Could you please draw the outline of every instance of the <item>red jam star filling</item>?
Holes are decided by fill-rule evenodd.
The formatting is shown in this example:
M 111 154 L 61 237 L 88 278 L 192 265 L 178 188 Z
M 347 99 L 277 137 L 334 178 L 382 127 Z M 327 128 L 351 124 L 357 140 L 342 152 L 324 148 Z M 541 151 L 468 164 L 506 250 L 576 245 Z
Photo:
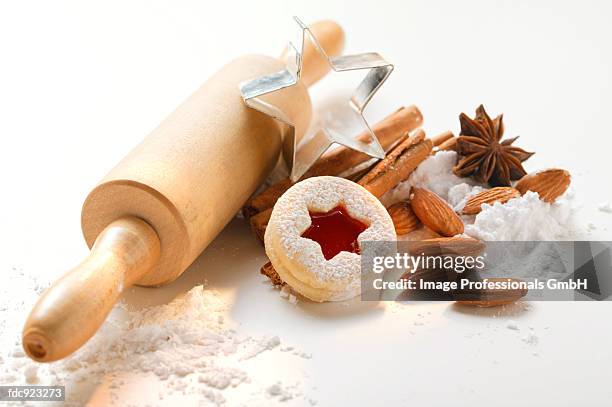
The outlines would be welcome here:
M 340 252 L 345 251 L 359 254 L 360 250 L 357 239 L 362 232 L 367 229 L 367 225 L 360 221 L 351 217 L 343 206 L 340 205 L 327 212 L 309 212 L 311 219 L 311 225 L 301 236 L 312 240 L 316 242 L 321 246 L 323 255 L 326 260 L 330 260 Z

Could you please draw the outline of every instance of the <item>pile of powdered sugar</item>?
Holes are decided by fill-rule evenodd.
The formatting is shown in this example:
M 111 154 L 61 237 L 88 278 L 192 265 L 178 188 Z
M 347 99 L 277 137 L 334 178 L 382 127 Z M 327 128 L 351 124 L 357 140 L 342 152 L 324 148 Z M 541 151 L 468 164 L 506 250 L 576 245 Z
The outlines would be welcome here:
M 264 403 L 274 398 L 279 401 L 303 396 L 300 382 L 295 382 L 278 392 L 271 392 L 270 388 L 279 389 L 278 377 L 273 381 L 258 380 L 257 372 L 247 360 L 254 359 L 266 352 L 275 352 L 278 357 L 303 360 L 311 358 L 309 354 L 288 346 L 282 347 L 278 336 L 256 338 L 239 334 L 228 321 L 227 314 L 228 308 L 217 292 L 198 285 L 169 303 L 132 311 L 123 302 L 117 305 L 100 330 L 84 347 L 66 359 L 48 364 L 38 364 L 27 358 L 21 347 L 19 328 L 25 320 L 25 314 L 47 285 L 13 267 L 7 277 L 10 284 L 3 284 L 0 288 L 0 383 L 4 385 L 66 385 L 68 403 L 83 405 L 87 400 L 82 399 L 83 395 L 70 391 L 82 383 L 95 386 L 104 383 L 110 393 L 110 401 L 119 402 L 118 394 L 125 383 L 125 376 L 151 377 L 161 383 L 157 397 L 161 400 L 174 394 L 194 395 L 202 401 L 200 405 L 218 406 L 225 403 L 227 392 L 238 387 L 246 387 L 249 399 Z
M 572 206 L 572 194 L 566 194 L 555 202 L 551 204 L 541 201 L 537 193 L 528 191 L 524 196 L 510 200 L 504 204 L 496 203 L 492 205 L 488 205 L 476 216 L 473 224 L 466 224 L 465 233 L 485 241 L 526 241 L 530 240 L 541 241 L 549 241 L 570 238 L 574 232 L 573 215 L 575 210 Z
M 423 161 L 412 173 L 408 179 L 400 183 L 393 189 L 380 198 L 384 205 L 387 206 L 398 201 L 409 199 L 410 191 L 412 186 L 426 188 L 448 201 L 450 189 L 459 185 L 464 185 L 466 193 L 470 192 L 473 185 L 477 185 L 471 179 L 458 177 L 453 173 L 452 169 L 456 162 L 457 156 L 455 152 L 451 151 L 441 151 Z
M 463 216 L 465 227 L 465 234 L 487 241 L 550 241 L 570 238 L 576 231 L 573 218 L 577 208 L 573 200 L 571 189 L 551 204 L 541 201 L 536 193 L 531 192 L 502 204 L 484 205 L 481 212 L 474 216 Z M 384 205 L 388 206 L 396 202 L 408 199 L 411 187 L 415 186 L 429 189 L 447 201 L 459 213 L 469 197 L 483 190 L 486 186 L 477 184 L 469 178 L 460 178 L 453 174 L 452 169 L 457 159 L 457 154 L 452 151 L 441 151 L 422 162 L 409 178 L 390 191 L 381 198 Z

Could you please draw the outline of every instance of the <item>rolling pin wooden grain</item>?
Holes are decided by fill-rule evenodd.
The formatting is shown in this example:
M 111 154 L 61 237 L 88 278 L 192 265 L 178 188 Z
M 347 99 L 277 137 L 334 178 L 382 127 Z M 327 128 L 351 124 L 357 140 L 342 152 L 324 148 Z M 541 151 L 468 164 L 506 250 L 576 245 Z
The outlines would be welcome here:
M 260 55 L 250 55 L 235 59 L 210 78 L 116 166 L 87 197 L 82 210 L 82 231 L 91 251 L 87 258 L 43 293 L 27 319 L 23 332 L 23 347 L 28 356 L 37 361 L 46 362 L 58 360 L 77 350 L 95 333 L 125 289 L 132 285 L 155 286 L 173 281 L 189 266 L 235 215 L 242 205 L 262 182 L 276 163 L 281 149 L 283 128 L 277 121 L 248 107 L 243 103 L 238 87 L 240 82 L 284 69 L 284 60 Z M 296 124 L 296 135 L 304 134 L 311 117 L 311 105 L 307 87 L 325 75 L 329 69 L 324 59 L 318 56 L 311 44 L 307 42 L 304 56 L 302 77 L 297 85 L 267 96 L 265 100 L 282 108 Z M 344 45 L 343 30 L 333 21 L 321 21 L 310 26 L 328 55 L 339 55 Z

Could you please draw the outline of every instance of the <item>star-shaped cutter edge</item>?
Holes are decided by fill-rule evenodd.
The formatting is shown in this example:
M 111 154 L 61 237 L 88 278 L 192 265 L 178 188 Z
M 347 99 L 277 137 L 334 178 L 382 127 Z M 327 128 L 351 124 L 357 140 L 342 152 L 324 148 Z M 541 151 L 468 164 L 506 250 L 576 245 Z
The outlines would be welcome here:
M 335 143 L 379 159 L 385 158 L 385 152 L 364 116 L 363 112 L 374 95 L 393 71 L 394 66 L 377 53 L 373 52 L 349 55 L 328 56 L 310 29 L 297 17 L 293 17 L 301 30 L 299 51 L 293 43 L 289 42 L 286 66 L 283 70 L 241 82 L 239 88 L 244 102 L 247 106 L 276 119 L 287 125 L 288 131 L 283 137 L 283 149 L 290 149 L 284 152 L 284 156 L 292 159 L 286 164 L 291 168 L 290 179 L 295 182 Z M 302 66 L 302 58 L 306 37 L 312 42 L 318 52 L 327 62 L 334 72 L 361 70 L 369 71 L 354 91 L 348 102 L 349 107 L 357 114 L 364 129 L 369 136 L 367 141 L 357 140 L 354 135 L 346 135 L 340 127 L 328 120 L 309 138 L 297 141 L 294 124 L 282 109 L 267 102 L 259 97 L 297 84 L 301 76 Z

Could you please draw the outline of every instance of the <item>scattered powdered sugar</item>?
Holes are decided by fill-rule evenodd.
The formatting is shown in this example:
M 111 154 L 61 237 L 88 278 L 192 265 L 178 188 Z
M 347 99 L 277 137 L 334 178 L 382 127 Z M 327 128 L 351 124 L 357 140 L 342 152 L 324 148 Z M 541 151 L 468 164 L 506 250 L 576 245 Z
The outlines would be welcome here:
M 73 390 L 84 383 L 108 389 L 111 404 L 120 402 L 118 393 L 125 384 L 125 377 L 153 378 L 160 382 L 159 401 L 174 394 L 193 395 L 201 400 L 203 405 L 224 405 L 232 389 L 243 386 L 249 400 L 259 400 L 263 404 L 270 396 L 268 379 L 259 379 L 257 369 L 250 363 L 243 362 L 280 348 L 281 341 L 278 336 L 259 338 L 239 334 L 227 321 L 228 307 L 216 291 L 197 286 L 166 304 L 131 311 L 124 303 L 117 304 L 100 330 L 85 346 L 64 360 L 47 364 L 39 364 L 32 361 L 22 351 L 19 330 L 28 311 L 47 284 L 39 284 L 36 279 L 14 268 L 9 274 L 10 284 L 0 284 L 0 383 L 4 385 L 66 385 L 68 405 L 83 405 L 88 398 Z M 275 397 L 281 400 L 297 397 L 301 383 L 297 381 L 290 392 L 284 388 Z M 305 353 L 292 347 L 293 351 L 288 353 L 278 352 L 284 357 L 306 359 Z
M 283 387 L 281 382 L 277 382 L 266 389 L 268 395 L 272 398 L 276 398 L 280 401 L 285 401 L 290 400 L 294 397 L 290 389 Z
M 608 203 L 610 202 L 606 202 L 604 203 L 600 203 L 602 204 L 598 205 L 598 210 L 605 213 L 612 213 L 612 204 Z
M 312 358 L 312 354 L 298 350 L 291 346 L 280 347 L 281 352 L 290 352 L 294 355 L 298 356 L 304 359 L 310 359 Z
M 26 383 L 31 384 L 35 384 L 38 380 L 38 375 L 37 377 L 38 370 L 38 366 L 36 365 L 29 365 L 31 366 L 27 366 L 24 370 L 24 374 L 26 382 Z
M 207 369 L 198 376 L 198 381 L 205 384 L 214 389 L 223 390 L 229 387 L 236 387 L 240 384 L 248 381 L 248 376 L 245 372 L 238 369 L 228 368 L 216 368 L 214 369 Z
M 294 292 L 288 284 L 284 284 L 286 285 L 282 285 L 279 289 L 279 293 L 280 297 L 286 300 L 290 303 L 294 305 L 297 305 L 298 301 L 298 299 Z
M 530 331 L 527 335 L 522 338 L 522 341 L 527 344 L 533 346 L 537 345 L 539 342 L 539 338 L 535 333 L 531 332 Z
M 284 299 L 286 299 L 288 300 L 291 294 L 291 287 L 288 285 L 286 284 L 282 286 L 279 291 L 279 296 Z
M 274 336 L 269 338 L 263 338 L 257 342 L 251 345 L 247 351 L 247 353 L 241 357 L 241 360 L 247 360 L 253 358 L 263 352 L 269 350 L 273 349 L 280 345 L 280 340 L 278 336 Z
M 509 320 L 506 325 L 507 328 L 511 330 L 515 330 L 518 331 L 519 329 L 517 322 L 514 320 Z

